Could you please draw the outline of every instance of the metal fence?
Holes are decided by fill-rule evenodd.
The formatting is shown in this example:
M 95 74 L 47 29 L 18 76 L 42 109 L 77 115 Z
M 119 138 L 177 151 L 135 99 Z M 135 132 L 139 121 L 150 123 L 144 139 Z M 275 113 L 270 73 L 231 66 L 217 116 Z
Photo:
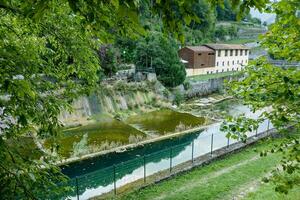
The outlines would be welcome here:
M 137 157 L 137 158 L 124 162 L 80 176 L 70 180 L 68 186 L 73 190 L 62 198 L 71 199 L 86 199 L 103 194 L 117 194 L 119 189 L 121 193 L 122 191 L 126 190 L 126 185 L 133 184 L 132 186 L 141 186 L 146 185 L 170 176 L 170 175 L 175 174 L 184 168 L 194 166 L 196 160 L 201 160 L 204 155 L 213 157 L 213 154 L 221 149 L 224 149 L 228 152 L 232 151 L 231 147 L 238 144 L 243 145 L 240 141 L 228 138 L 223 134 L 210 134 L 208 135 L 200 136 L 195 140 L 174 146 L 149 154 Z M 261 138 L 259 136 L 270 132 L 270 123 L 268 120 L 264 128 L 260 128 L 248 134 L 249 138 Z

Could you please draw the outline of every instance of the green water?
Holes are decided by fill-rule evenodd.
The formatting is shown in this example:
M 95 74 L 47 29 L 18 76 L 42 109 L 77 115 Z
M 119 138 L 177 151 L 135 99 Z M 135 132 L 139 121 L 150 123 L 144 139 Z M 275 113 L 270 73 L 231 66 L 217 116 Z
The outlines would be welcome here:
M 140 131 L 122 122 L 107 116 L 105 117 L 101 116 L 96 123 L 91 124 L 74 128 L 66 129 L 63 132 L 63 136 L 57 142 L 59 146 L 58 150 L 58 154 L 65 158 L 71 157 L 74 153 L 74 145 L 78 144 L 82 140 L 84 135 L 87 134 L 87 143 L 85 148 L 89 151 L 85 153 L 90 153 L 103 150 L 109 149 L 117 146 L 124 145 L 130 143 L 129 138 L 133 137 L 145 138 L 146 135 Z M 47 140 L 44 145 L 49 148 L 53 142 L 52 140 Z
M 195 128 L 196 127 L 204 125 L 206 123 L 206 119 L 203 117 L 197 117 L 187 113 L 182 113 L 174 111 L 170 109 L 163 109 L 151 112 L 138 115 L 129 117 L 126 121 L 126 123 L 134 125 L 138 125 L 141 129 L 145 131 L 149 131 L 162 135 L 175 132 L 182 131 L 185 129 Z
M 152 135 L 149 136 L 148 131 L 155 132 L 157 136 L 180 131 L 204 125 L 206 121 L 205 118 L 197 117 L 187 113 L 181 113 L 168 109 L 162 109 L 155 111 L 141 114 L 130 117 L 125 122 L 119 121 L 104 114 L 101 114 L 94 116 L 95 123 L 73 128 L 63 130 L 63 136 L 56 141 L 58 148 L 57 153 L 64 158 L 67 158 L 110 149 L 127 144 L 136 143 L 151 137 L 156 137 Z M 44 145 L 46 148 L 50 148 L 54 141 L 50 139 L 45 141 Z M 136 125 L 144 131 L 137 130 L 133 125 Z

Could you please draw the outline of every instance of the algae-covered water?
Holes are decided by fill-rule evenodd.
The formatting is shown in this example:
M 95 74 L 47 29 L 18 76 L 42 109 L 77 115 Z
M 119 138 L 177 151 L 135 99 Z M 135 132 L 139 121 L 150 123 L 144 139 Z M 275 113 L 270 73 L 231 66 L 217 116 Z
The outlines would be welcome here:
M 129 117 L 126 121 L 126 123 L 131 124 L 137 126 L 143 130 L 147 132 L 150 132 L 162 135 L 169 133 L 176 132 L 196 127 L 201 126 L 205 124 L 206 120 L 204 117 L 197 117 L 192 115 L 188 113 L 182 113 L 169 109 L 160 109 L 162 110 L 153 111 L 151 112 Z
M 104 114 L 94 116 L 96 122 L 86 125 L 73 128 L 63 129 L 63 136 L 56 141 L 58 148 L 58 154 L 64 158 L 68 158 L 109 149 L 128 144 L 139 142 L 148 138 L 154 137 L 168 133 L 177 132 L 196 127 L 204 125 L 206 121 L 204 117 L 196 117 L 187 113 L 182 113 L 169 109 L 162 109 L 152 112 L 136 115 L 129 118 L 123 122 Z M 47 149 L 55 142 L 52 140 L 46 140 L 44 145 Z M 150 132 L 154 133 L 154 135 L 148 133 Z M 138 129 L 134 127 L 140 127 Z
M 134 141 L 138 139 L 143 139 L 147 136 L 144 133 L 128 125 L 121 121 L 111 118 L 107 116 L 101 120 L 91 124 L 74 128 L 66 129 L 63 131 L 63 135 L 58 141 L 59 149 L 58 147 L 58 152 L 62 157 L 67 158 L 71 157 L 75 154 L 79 155 L 109 149 L 118 146 L 124 145 Z M 48 140 L 44 143 L 46 147 L 50 147 L 52 140 Z M 75 150 L 80 151 L 75 153 Z M 133 141 L 130 141 L 131 137 Z M 78 144 L 81 142 L 82 145 Z M 86 141 L 83 140 L 86 138 Z

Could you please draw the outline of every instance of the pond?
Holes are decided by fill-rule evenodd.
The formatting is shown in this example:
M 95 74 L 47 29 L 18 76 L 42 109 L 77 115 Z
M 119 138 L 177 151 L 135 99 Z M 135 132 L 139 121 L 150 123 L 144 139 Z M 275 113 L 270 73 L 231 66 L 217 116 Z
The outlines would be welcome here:
M 176 111 L 169 109 L 162 109 L 151 112 L 133 116 L 129 117 L 126 121 L 126 123 L 130 124 L 139 128 L 148 133 L 156 134 L 161 135 L 165 135 L 165 134 L 177 132 L 193 128 L 205 125 L 207 121 L 204 117 L 197 117 L 187 113 L 176 112 Z
M 56 141 L 58 148 L 58 153 L 62 158 L 78 157 L 87 154 L 115 148 L 116 147 L 139 142 L 143 140 L 155 137 L 169 133 L 177 132 L 196 127 L 203 126 L 207 120 L 201 117 L 196 117 L 187 113 L 182 113 L 169 109 L 163 109 L 155 111 L 136 115 L 129 118 L 124 122 L 113 118 L 106 114 L 102 114 L 95 117 L 95 123 L 63 130 L 63 136 Z M 44 142 L 44 146 L 49 149 L 54 142 L 53 140 L 49 139 Z
M 63 137 L 59 138 L 57 142 L 59 146 L 58 151 L 59 155 L 65 158 L 86 154 L 98 151 L 105 150 L 133 142 L 137 139 L 142 139 L 146 137 L 146 134 L 128 125 L 121 121 L 119 121 L 108 116 L 101 116 L 96 123 L 78 127 L 66 129 L 63 132 Z M 44 145 L 48 149 L 54 141 L 52 140 L 47 140 Z M 86 142 L 83 142 L 85 138 Z M 82 145 L 78 144 L 81 142 Z

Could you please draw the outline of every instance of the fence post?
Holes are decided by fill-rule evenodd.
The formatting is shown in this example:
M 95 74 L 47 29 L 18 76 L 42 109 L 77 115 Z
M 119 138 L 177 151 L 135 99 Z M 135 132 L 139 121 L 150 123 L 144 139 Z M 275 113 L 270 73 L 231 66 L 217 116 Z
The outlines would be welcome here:
M 76 181 L 76 190 L 77 200 L 79 200 L 79 193 L 78 182 L 78 178 L 77 175 L 75 179 Z
M 143 158 L 144 166 L 144 183 L 146 183 L 146 158 L 145 154 Z
M 194 162 L 194 139 L 192 142 L 192 165 Z
M 172 146 L 170 149 L 170 173 L 172 170 Z
M 258 126 L 256 129 L 255 137 L 259 136 L 258 135 Z
M 227 136 L 227 148 L 229 148 L 230 140 L 229 136 L 228 138 Z
M 213 148 L 213 133 L 211 136 L 211 154 L 212 156 Z
M 116 167 L 117 166 L 113 165 L 113 172 L 114 186 L 114 194 L 116 195 L 117 194 L 116 187 Z

